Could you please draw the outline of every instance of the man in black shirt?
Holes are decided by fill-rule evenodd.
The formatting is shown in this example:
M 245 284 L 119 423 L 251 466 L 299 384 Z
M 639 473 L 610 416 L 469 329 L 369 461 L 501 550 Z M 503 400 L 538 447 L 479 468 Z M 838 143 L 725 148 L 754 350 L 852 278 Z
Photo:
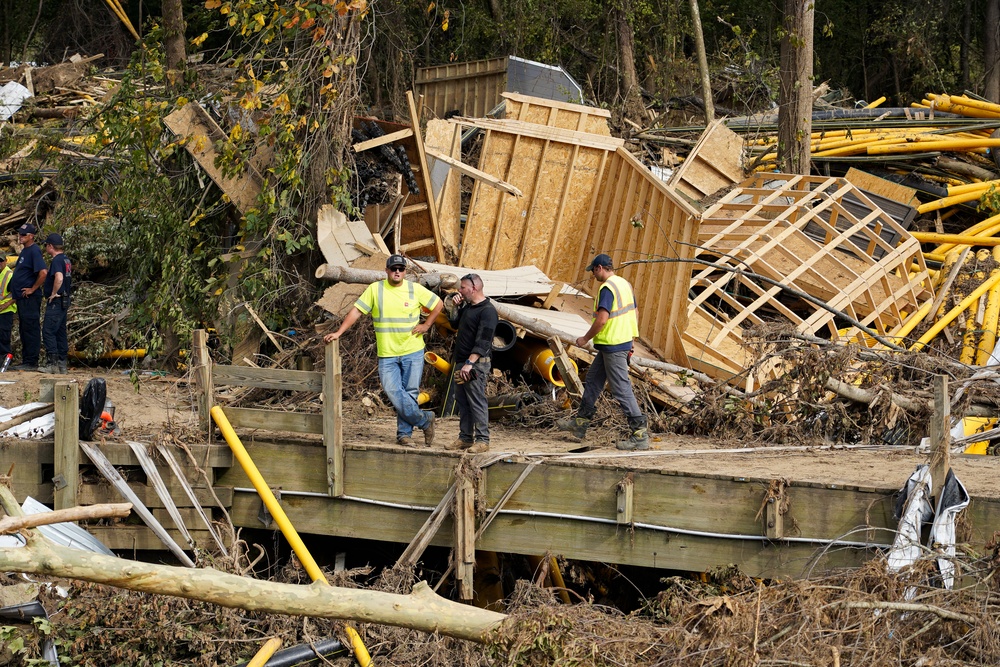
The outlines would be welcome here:
M 487 380 L 491 370 L 490 357 L 495 329 L 498 321 L 497 312 L 490 299 L 484 295 L 482 278 L 476 274 L 468 274 L 461 279 L 458 294 L 453 297 L 455 305 L 461 306 L 451 317 L 452 324 L 457 326 L 457 336 L 455 348 L 456 370 L 456 401 L 460 418 L 459 439 L 445 448 L 451 450 L 463 449 L 471 453 L 482 453 L 489 449 L 488 407 L 485 392 Z
M 45 315 L 42 330 L 42 334 L 48 365 L 38 368 L 39 372 L 55 374 L 67 374 L 68 345 L 67 332 L 67 314 L 70 304 L 70 294 L 72 290 L 72 264 L 63 252 L 63 240 L 60 234 L 52 232 L 45 240 L 45 252 L 51 256 L 51 264 L 43 285 L 43 294 L 46 301 Z
M 35 242 L 36 227 L 30 223 L 25 223 L 18 230 L 19 241 L 22 245 L 10 284 L 11 294 L 15 297 L 19 322 L 19 333 L 22 346 L 22 363 L 14 366 L 12 370 L 29 371 L 37 370 L 41 344 L 40 328 L 42 293 L 41 289 L 47 275 L 47 268 L 41 250 Z

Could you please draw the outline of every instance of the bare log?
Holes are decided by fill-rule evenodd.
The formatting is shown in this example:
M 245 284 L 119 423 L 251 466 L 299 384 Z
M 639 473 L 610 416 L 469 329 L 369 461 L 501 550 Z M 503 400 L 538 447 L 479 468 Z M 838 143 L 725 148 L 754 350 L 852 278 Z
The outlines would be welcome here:
M 322 264 L 316 270 L 315 275 L 316 279 L 362 284 L 377 282 L 386 278 L 385 272 L 375 270 L 358 269 L 327 264 Z M 430 289 L 456 289 L 460 280 L 454 274 L 442 273 L 424 273 L 416 276 L 416 282 Z
M 425 582 L 416 583 L 409 595 L 403 595 L 336 587 L 318 583 L 306 586 L 257 580 L 217 571 L 211 568 L 195 569 L 137 562 L 54 545 L 33 528 L 23 533 L 27 543 L 24 547 L 0 549 L 0 570 L 76 579 L 137 591 L 193 599 L 250 611 L 337 619 L 383 624 L 441 634 L 477 642 L 485 642 L 489 631 L 505 619 L 506 615 L 450 601 L 435 594 Z M 10 516 L 23 516 L 22 512 L 10 490 L 0 485 L 0 502 Z
M 112 504 L 102 504 L 87 506 L 80 506 L 36 514 L 20 516 L 7 516 L 0 519 L 0 534 L 9 534 L 18 532 L 24 529 L 64 522 L 72 522 L 104 518 L 119 517 L 123 518 L 129 515 L 133 507 L 131 503 L 116 503 Z
M 0 433 L 8 429 L 41 416 L 54 412 L 54 404 L 48 403 L 40 407 L 30 410 L 0 424 Z

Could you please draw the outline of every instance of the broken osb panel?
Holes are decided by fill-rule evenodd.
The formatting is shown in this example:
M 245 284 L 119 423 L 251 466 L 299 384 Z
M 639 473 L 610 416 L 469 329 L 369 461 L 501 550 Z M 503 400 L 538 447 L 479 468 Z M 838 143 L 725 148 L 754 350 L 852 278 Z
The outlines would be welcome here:
M 506 118 L 553 127 L 608 136 L 611 136 L 609 121 L 611 115 L 610 110 L 507 92 L 501 94 L 505 101 Z
M 744 141 L 740 136 L 730 130 L 720 121 L 716 121 L 709 125 L 687 157 L 670 178 L 668 184 L 679 196 L 701 208 L 706 206 L 704 200 L 722 189 L 731 187 L 744 180 Z
M 785 174 L 758 175 L 723 196 L 700 216 L 696 256 L 707 264 L 692 275 L 690 287 L 697 295 L 689 301 L 688 314 L 693 321 L 695 312 L 708 324 L 698 337 L 684 337 L 691 356 L 702 356 L 695 350 L 733 348 L 742 340 L 744 327 L 786 320 L 800 333 L 850 341 L 858 334 L 858 325 L 871 328 L 882 336 L 891 336 L 910 315 L 934 296 L 919 243 L 860 190 L 842 178 L 805 177 Z M 720 356 L 730 360 L 730 367 L 738 365 L 727 351 Z M 841 332 L 845 319 L 855 324 Z

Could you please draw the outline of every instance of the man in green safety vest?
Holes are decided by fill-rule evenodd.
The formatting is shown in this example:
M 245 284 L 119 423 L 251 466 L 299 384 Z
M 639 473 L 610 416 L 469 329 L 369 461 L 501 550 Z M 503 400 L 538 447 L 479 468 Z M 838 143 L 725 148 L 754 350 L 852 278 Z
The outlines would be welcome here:
M 629 374 L 629 358 L 632 352 L 633 339 L 638 336 L 638 320 L 634 292 L 629 282 L 615 274 L 611 257 L 603 253 L 596 256 L 586 270 L 591 272 L 600 285 L 594 301 L 592 323 L 587 333 L 577 339 L 576 345 L 584 348 L 592 338 L 597 353 L 587 373 L 582 401 L 575 418 L 560 419 L 555 423 L 559 429 L 570 432 L 573 436 L 583 439 L 594 415 L 596 402 L 606 383 L 628 419 L 630 438 L 617 443 L 617 448 L 624 450 L 645 450 L 649 448 L 646 417 L 641 411 L 635 398 Z
M 386 279 L 369 285 L 345 317 L 338 330 L 325 336 L 328 343 L 338 339 L 365 313 L 372 316 L 376 336 L 379 377 L 384 390 L 397 413 L 397 445 L 414 446 L 412 434 L 415 427 L 423 431 L 425 446 L 432 446 L 434 438 L 435 417 L 432 412 L 422 410 L 417 402 L 424 361 L 424 336 L 443 308 L 443 302 L 439 297 L 422 285 L 405 279 L 406 261 L 403 256 L 394 253 L 386 262 Z M 421 308 L 429 309 L 430 313 L 424 323 L 420 322 Z
M 11 335 L 14 317 L 17 307 L 10 289 L 10 283 L 13 273 L 12 269 L 7 265 L 8 259 L 5 252 L 0 257 L 0 363 L 1 365 L 11 352 Z

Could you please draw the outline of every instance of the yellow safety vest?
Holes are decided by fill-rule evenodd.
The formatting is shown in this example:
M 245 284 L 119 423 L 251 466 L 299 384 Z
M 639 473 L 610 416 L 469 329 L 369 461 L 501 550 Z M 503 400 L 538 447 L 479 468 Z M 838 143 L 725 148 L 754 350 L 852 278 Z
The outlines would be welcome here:
M 4 302 L 12 297 L 9 288 L 9 284 L 13 274 L 12 269 L 7 265 L 0 273 L 0 303 Z M 10 305 L 0 311 L 0 314 L 4 314 L 10 312 L 16 312 L 16 303 L 12 301 Z
M 633 291 L 631 285 L 623 278 L 613 275 L 604 282 L 599 289 L 594 301 L 593 314 L 595 320 L 597 316 L 601 288 L 608 287 L 613 295 L 613 305 L 606 323 L 593 339 L 594 345 L 615 345 L 631 341 L 638 336 L 638 327 L 637 310 Z
M 433 309 L 440 300 L 435 294 L 420 284 L 408 281 L 397 287 L 393 287 L 386 279 L 370 285 L 353 305 L 364 314 L 372 314 L 379 357 L 393 357 L 407 355 L 424 349 L 423 337 L 412 335 L 412 329 L 419 324 L 421 308 Z

